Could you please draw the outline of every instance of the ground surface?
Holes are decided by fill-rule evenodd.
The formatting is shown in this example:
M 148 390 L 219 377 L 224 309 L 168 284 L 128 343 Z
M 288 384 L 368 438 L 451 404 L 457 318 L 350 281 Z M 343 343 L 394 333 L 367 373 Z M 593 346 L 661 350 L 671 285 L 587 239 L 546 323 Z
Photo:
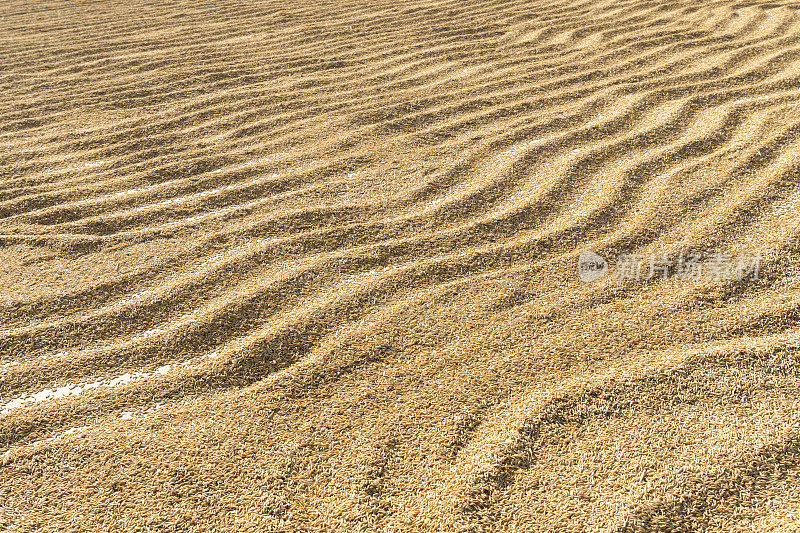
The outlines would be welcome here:
M 269 1 L 5 0 L 0 15 L 0 529 L 11 531 L 789 531 L 800 522 L 800 295 L 797 273 L 800 179 L 800 12 L 793 1 L 602 0 L 536 1 Z M 764 255 L 759 279 L 579 280 L 575 262 L 586 248 L 608 257 L 698 251 Z

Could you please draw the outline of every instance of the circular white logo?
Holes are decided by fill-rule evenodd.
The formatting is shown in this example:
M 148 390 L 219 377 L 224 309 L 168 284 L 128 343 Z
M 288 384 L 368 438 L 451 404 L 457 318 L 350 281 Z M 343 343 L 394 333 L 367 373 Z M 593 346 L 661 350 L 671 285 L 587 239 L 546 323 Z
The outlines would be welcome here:
M 606 276 L 608 272 L 608 265 L 606 260 L 602 256 L 590 251 L 583 251 L 578 258 L 578 273 L 582 282 L 591 282 L 596 281 Z

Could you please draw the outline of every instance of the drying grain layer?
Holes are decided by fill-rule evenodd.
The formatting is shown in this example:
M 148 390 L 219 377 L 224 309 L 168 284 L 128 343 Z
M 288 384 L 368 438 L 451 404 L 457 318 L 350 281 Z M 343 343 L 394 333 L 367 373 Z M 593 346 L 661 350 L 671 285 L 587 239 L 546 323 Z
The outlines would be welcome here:
M 800 290 L 797 273 L 800 185 L 800 11 L 794 1 L 497 0 L 299 1 L 275 0 L 5 0 L 0 6 L 0 523 L 2 531 L 789 531 L 800 523 Z M 603 254 L 679 254 L 686 251 L 763 255 L 759 277 L 580 281 L 575 265 L 583 249 Z

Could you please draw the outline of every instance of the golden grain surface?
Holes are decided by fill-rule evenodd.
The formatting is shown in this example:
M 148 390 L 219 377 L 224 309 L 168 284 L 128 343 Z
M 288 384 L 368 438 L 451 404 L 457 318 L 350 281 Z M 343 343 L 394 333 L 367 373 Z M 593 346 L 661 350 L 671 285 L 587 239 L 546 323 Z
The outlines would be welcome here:
M 4 0 L 0 10 L 0 531 L 504 532 L 509 531 L 792 531 L 800 524 L 800 233 L 800 8 L 795 0 L 480 0 L 81 0 Z M 763 256 L 758 279 L 719 278 L 580 281 L 575 264 L 584 249 L 609 257 L 715 251 Z

